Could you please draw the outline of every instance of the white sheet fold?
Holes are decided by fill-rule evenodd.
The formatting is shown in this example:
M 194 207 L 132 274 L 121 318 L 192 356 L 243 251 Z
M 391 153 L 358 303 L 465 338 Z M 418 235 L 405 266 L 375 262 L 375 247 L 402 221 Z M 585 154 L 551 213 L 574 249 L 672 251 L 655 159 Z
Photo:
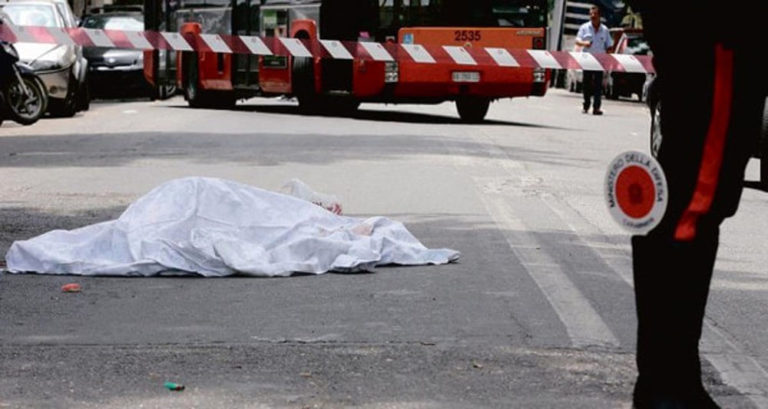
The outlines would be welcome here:
M 79 275 L 150 276 L 173 271 L 210 277 L 237 275 L 262 276 L 287 276 L 296 272 L 318 274 L 330 271 L 360 271 L 387 264 L 413 265 L 444 264 L 459 258 L 459 252 L 448 249 L 426 249 L 401 223 L 382 217 L 363 219 L 336 215 L 307 201 L 227 180 L 194 177 L 173 180 L 161 185 L 129 206 L 117 220 L 100 223 L 69 231 L 55 230 L 28 240 L 14 242 L 6 255 L 7 268 L 12 273 L 68 274 Z

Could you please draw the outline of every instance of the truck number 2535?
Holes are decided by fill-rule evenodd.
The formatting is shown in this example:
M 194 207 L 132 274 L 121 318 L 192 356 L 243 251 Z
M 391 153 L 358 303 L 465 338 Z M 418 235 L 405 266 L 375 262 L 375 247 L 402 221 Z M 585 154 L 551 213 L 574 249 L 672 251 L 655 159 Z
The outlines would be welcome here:
M 454 30 L 455 41 L 481 41 L 481 30 Z

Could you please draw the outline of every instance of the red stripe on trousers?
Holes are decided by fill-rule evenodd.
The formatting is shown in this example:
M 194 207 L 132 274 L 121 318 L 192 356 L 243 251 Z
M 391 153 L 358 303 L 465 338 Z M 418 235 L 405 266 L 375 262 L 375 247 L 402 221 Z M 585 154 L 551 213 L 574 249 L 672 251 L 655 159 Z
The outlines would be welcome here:
M 710 211 L 716 190 L 723 159 L 725 143 L 730 119 L 733 94 L 733 51 L 724 49 L 722 44 L 717 44 L 715 50 L 715 72 L 712 115 L 705 143 L 695 191 L 689 204 L 678 223 L 675 233 L 675 239 L 679 241 L 692 241 L 696 235 L 697 223 L 700 217 Z

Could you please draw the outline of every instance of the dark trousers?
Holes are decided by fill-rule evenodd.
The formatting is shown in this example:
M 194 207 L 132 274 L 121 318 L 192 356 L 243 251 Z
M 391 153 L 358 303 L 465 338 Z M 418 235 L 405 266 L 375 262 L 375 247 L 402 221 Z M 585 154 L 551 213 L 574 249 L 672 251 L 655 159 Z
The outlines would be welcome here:
M 583 103 L 583 108 L 585 111 L 589 110 L 590 106 L 593 105 L 595 111 L 599 111 L 601 106 L 602 87 L 603 77 L 603 71 L 583 71 L 583 81 L 582 85 L 584 102 Z
M 708 33 L 700 38 L 690 47 L 677 47 L 670 40 L 678 26 L 674 17 L 665 12 L 660 2 L 648 2 L 643 15 L 646 35 L 654 52 L 654 65 L 658 75 L 656 79 L 661 95 L 661 127 L 663 138 L 658 158 L 668 179 L 669 203 L 661 224 L 647 235 L 632 237 L 633 264 L 638 322 L 637 363 L 639 374 L 635 395 L 646 392 L 676 394 L 695 393 L 702 390 L 698 348 L 710 282 L 718 244 L 719 226 L 724 219 L 734 214 L 741 196 L 745 167 L 755 147 L 760 132 L 766 89 L 766 78 L 757 59 L 759 44 L 745 44 L 737 31 L 730 27 Z M 739 21 L 745 27 L 754 27 Z

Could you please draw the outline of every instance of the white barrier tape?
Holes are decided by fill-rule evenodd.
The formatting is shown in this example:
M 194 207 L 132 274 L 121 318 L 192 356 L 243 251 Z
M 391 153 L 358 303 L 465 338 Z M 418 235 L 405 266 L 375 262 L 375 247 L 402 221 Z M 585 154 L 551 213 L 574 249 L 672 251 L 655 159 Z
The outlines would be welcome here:
M 654 73 L 650 57 L 619 54 L 596 55 L 585 53 L 563 52 L 487 47 L 468 48 L 452 45 L 439 46 L 412 44 L 379 43 L 371 42 L 345 43 L 334 40 L 321 40 L 317 42 L 292 38 L 265 38 L 254 36 L 237 36 L 210 34 L 183 34 L 172 32 L 144 32 L 94 29 L 69 29 L 23 26 L 17 26 L 6 23 L 0 25 L 0 39 L 5 41 L 70 45 L 76 44 L 88 47 L 129 48 L 145 50 L 163 49 L 177 51 L 193 51 L 206 52 L 305 57 L 317 57 L 348 60 L 353 59 L 372 59 L 376 61 L 394 61 L 398 59 L 419 63 L 436 64 L 479 65 L 518 68 L 575 69 L 595 71 L 622 71 L 636 73 Z
M 115 45 L 103 30 L 91 29 L 85 28 L 83 30 L 95 46 L 98 47 L 114 48 Z
M 477 63 L 474 59 L 464 47 L 454 46 L 443 46 L 443 48 L 457 64 L 466 65 L 477 65 Z
M 603 68 L 599 61 L 590 53 L 584 52 L 569 52 L 570 56 L 576 60 L 583 70 L 598 71 L 602 71 Z
M 252 54 L 265 56 L 269 56 L 273 55 L 272 51 L 268 48 L 264 42 L 260 37 L 250 36 L 239 36 L 240 39 L 250 51 Z
M 400 44 L 403 48 L 415 62 L 420 63 L 436 63 L 435 59 L 432 57 L 424 47 L 418 44 Z
M 635 56 L 626 54 L 611 54 L 611 56 L 619 62 L 623 66 L 625 71 L 628 72 L 645 73 L 646 71 L 642 64 Z
M 194 51 L 194 49 L 184 38 L 180 33 L 160 32 L 161 35 L 165 40 L 174 50 L 179 51 Z
M 57 44 L 62 44 L 66 46 L 72 46 L 77 45 L 71 38 L 66 30 L 62 28 L 54 27 L 50 27 L 46 29 L 50 35 L 55 39 Z
M 339 40 L 319 40 L 329 54 L 335 59 L 341 59 L 350 60 L 354 59 L 354 58 Z
M 10 24 L 5 24 L 5 28 L 6 26 L 16 38 L 18 42 L 28 42 L 33 43 L 38 42 L 34 36 L 29 33 L 25 27 L 21 26 L 17 26 Z
M 200 34 L 200 36 L 211 49 L 213 52 L 220 53 L 232 53 L 232 51 L 229 47 L 219 35 L 211 34 Z
M 129 42 L 131 42 L 134 48 L 138 49 L 147 50 L 151 50 L 155 48 L 152 45 L 147 39 L 144 34 L 144 32 L 130 31 L 125 31 L 124 33 Z
M 360 42 L 359 44 L 367 51 L 374 60 L 379 61 L 394 61 L 394 59 L 384 47 L 381 43 L 365 42 Z
M 506 67 L 519 67 L 520 65 L 516 59 L 504 48 L 498 48 L 486 47 L 485 49 L 488 53 L 499 66 Z
M 541 68 L 560 69 L 564 68 L 557 61 L 554 57 L 549 51 L 541 50 L 527 50 L 528 54 L 535 59 Z
M 284 38 L 280 37 L 279 39 L 282 44 L 286 47 L 293 57 L 305 57 L 309 58 L 313 57 L 312 53 L 308 50 L 300 40 L 295 38 Z

